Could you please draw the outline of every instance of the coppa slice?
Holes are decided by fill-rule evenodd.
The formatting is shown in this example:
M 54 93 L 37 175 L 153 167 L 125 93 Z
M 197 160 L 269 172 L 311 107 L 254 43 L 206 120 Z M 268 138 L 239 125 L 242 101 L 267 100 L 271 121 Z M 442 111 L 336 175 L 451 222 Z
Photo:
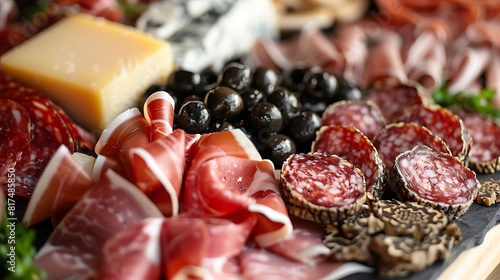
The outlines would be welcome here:
M 328 106 L 325 110 L 322 117 L 322 126 L 335 125 L 348 125 L 358 128 L 368 139 L 372 139 L 386 124 L 386 121 L 377 105 L 371 101 L 338 101 Z
M 413 122 L 425 127 L 438 136 L 447 144 L 452 154 L 458 158 L 461 162 L 465 162 L 472 145 L 472 139 L 461 119 L 450 111 L 443 108 L 437 105 L 433 105 L 428 107 L 416 106 L 406 109 L 402 116 L 397 120 L 408 123 Z
M 429 93 L 423 90 L 420 86 L 402 85 L 385 85 L 387 86 L 377 87 L 370 89 L 364 99 L 373 101 L 380 109 L 388 123 L 392 123 L 403 113 L 405 109 L 414 105 L 421 105 L 426 106 L 430 104 L 431 99 Z
M 290 156 L 283 165 L 282 171 L 280 188 L 289 212 L 294 215 L 307 220 L 337 225 L 343 221 L 350 215 L 359 211 L 362 204 L 366 201 L 365 190 L 366 189 L 364 177 L 361 171 L 345 160 L 335 155 L 325 155 L 317 153 L 310 154 L 295 154 Z
M 340 126 L 333 125 L 322 127 L 318 133 L 315 141 L 312 146 L 312 152 L 317 152 L 325 154 L 334 155 L 341 157 L 360 169 L 364 173 L 366 184 L 366 191 L 371 194 L 375 198 L 380 198 L 385 190 L 385 185 L 387 181 L 387 171 L 377 151 L 373 145 L 364 134 L 357 129 L 351 126 Z
M 470 151 L 468 163 L 470 168 L 481 173 L 494 173 L 500 171 L 500 122 L 494 118 L 490 118 L 474 112 L 468 112 L 461 110 L 456 110 L 455 113 L 463 120 L 465 127 L 472 137 L 473 143 L 472 147 Z
M 395 123 L 387 125 L 373 140 L 373 144 L 376 148 L 386 168 L 389 172 L 392 169 L 393 163 L 397 156 L 401 153 L 411 149 L 418 145 L 425 145 L 439 152 L 451 154 L 448 147 L 439 137 L 435 135 L 426 128 L 414 123 L 404 123 Z
M 390 183 L 395 190 L 399 199 L 404 201 L 409 200 L 433 207 L 447 214 L 449 218 L 457 218 L 466 212 L 476 197 L 478 190 L 479 183 L 474 172 L 465 167 L 454 157 L 448 154 L 439 153 L 425 146 L 419 146 L 396 157 L 394 168 L 390 172 Z

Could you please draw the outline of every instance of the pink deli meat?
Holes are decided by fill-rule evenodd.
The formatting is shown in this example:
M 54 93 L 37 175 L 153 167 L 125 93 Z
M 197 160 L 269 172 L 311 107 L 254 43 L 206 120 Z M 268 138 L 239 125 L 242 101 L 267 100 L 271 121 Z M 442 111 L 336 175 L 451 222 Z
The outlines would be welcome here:
M 153 141 L 157 139 L 160 139 L 172 133 L 173 129 L 174 114 L 175 102 L 171 95 L 164 91 L 160 91 L 152 94 L 146 101 L 144 105 L 144 116 L 145 118 L 151 126 L 151 134 L 150 141 Z

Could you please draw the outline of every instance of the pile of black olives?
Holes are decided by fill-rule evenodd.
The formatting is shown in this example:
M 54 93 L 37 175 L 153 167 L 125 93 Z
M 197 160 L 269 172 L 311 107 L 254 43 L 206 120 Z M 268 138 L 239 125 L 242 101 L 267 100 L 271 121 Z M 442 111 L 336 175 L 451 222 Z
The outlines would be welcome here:
M 298 67 L 278 74 L 275 70 L 259 67 L 253 69 L 241 63 L 233 62 L 226 65 L 218 75 L 210 70 L 199 73 L 195 73 L 183 70 L 177 70 L 171 74 L 166 85 L 152 85 L 145 94 L 144 100 L 151 94 L 159 90 L 164 90 L 170 93 L 176 102 L 175 126 L 183 129 L 188 133 L 209 133 L 239 128 L 251 139 L 263 157 L 272 160 L 276 168 L 280 168 L 284 160 L 292 153 L 309 152 L 317 131 L 321 125 L 321 116 L 327 105 L 340 100 L 361 100 L 361 92 L 356 85 L 342 77 L 332 75 L 319 68 Z

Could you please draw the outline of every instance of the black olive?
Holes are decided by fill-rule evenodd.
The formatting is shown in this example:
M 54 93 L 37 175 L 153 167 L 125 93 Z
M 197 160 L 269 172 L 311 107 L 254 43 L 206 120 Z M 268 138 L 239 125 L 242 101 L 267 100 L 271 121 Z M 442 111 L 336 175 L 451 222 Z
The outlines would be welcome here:
M 202 72 L 201 73 L 201 89 L 203 94 L 217 86 L 217 81 L 218 77 L 216 73 L 212 70 L 210 69 Z
M 269 102 L 277 106 L 281 113 L 284 119 L 290 120 L 296 117 L 300 114 L 302 108 L 302 104 L 294 93 L 289 91 L 283 87 L 279 87 L 271 93 L 267 99 Z
M 360 100 L 362 97 L 362 93 L 355 83 L 354 81 L 348 80 L 343 77 L 337 77 L 338 84 L 337 87 L 337 91 L 335 95 L 335 99 L 332 101 L 349 100 Z
M 215 123 L 213 123 L 210 127 L 210 131 L 214 132 L 218 132 L 235 129 L 235 127 L 230 123 L 226 121 L 219 121 Z
M 201 77 L 199 73 L 195 73 L 190 71 L 180 69 L 173 72 L 169 77 L 167 83 L 167 87 L 173 89 L 177 91 L 181 91 L 186 94 L 196 94 L 192 91 L 195 91 L 199 89 L 201 82 Z
M 305 88 L 305 74 L 312 72 L 319 72 L 321 68 L 317 67 L 311 68 L 303 65 L 297 65 L 296 67 L 289 70 L 285 72 L 282 76 L 282 85 L 291 90 L 298 93 L 302 93 Z
M 250 112 L 249 123 L 252 130 L 258 134 L 268 135 L 272 133 L 277 132 L 281 129 L 283 123 L 283 119 L 280 111 L 274 104 L 266 102 L 262 102 L 255 105 Z
M 207 132 L 210 124 L 211 118 L 210 112 L 203 102 L 199 101 L 191 101 L 184 104 L 179 111 L 178 120 L 179 127 L 189 133 L 195 134 L 196 133 L 202 133 Z
M 309 95 L 314 97 L 325 101 L 329 103 L 333 101 L 335 97 L 337 86 L 337 80 L 335 76 L 330 74 L 326 72 L 310 72 L 304 77 L 306 79 L 305 90 Z
M 231 120 L 238 116 L 243 109 L 244 105 L 243 100 L 239 93 L 232 89 L 228 87 L 223 86 L 219 86 L 207 92 L 204 101 L 207 106 L 211 112 L 214 119 L 219 120 Z
M 302 95 L 300 99 L 302 104 L 302 107 L 303 111 L 312 111 L 320 115 L 322 115 L 329 103 L 327 103 L 324 101 L 308 95 Z
M 248 88 L 248 89 L 241 92 L 241 98 L 242 96 L 244 102 L 244 106 L 246 110 L 250 110 L 253 106 L 260 102 L 262 102 L 266 100 L 264 93 L 260 90 L 255 88 Z
M 288 133 L 298 146 L 305 145 L 310 151 L 310 146 L 315 139 L 316 135 L 316 131 L 321 127 L 321 119 L 319 115 L 311 111 L 303 111 L 299 116 L 292 120 L 292 121 L 288 127 Z
M 251 82 L 251 71 L 249 67 L 245 65 L 238 63 L 230 63 L 223 68 L 218 78 L 218 86 L 224 86 L 229 87 L 237 91 L 240 91 L 249 86 Z
M 141 102 L 142 103 L 138 104 L 138 108 L 142 114 L 143 112 L 143 110 L 144 104 L 149 96 L 158 91 L 166 91 L 166 86 L 159 84 L 154 84 L 147 88 L 142 97 Z M 176 101 L 176 99 L 174 96 L 174 101 Z
M 296 153 L 296 148 L 295 144 L 293 140 L 287 136 L 282 134 L 275 134 L 266 139 L 264 143 L 264 148 L 261 155 L 265 158 L 271 159 L 276 169 L 280 169 L 284 161 L 292 154 Z
M 259 89 L 267 95 L 268 95 L 273 92 L 276 86 L 278 85 L 279 81 L 279 77 L 275 71 L 271 69 L 262 67 L 257 67 L 254 71 L 252 79 L 252 87 Z
M 191 101 L 202 101 L 202 98 L 197 95 L 190 95 L 186 97 L 185 97 L 182 104 L 184 104 Z

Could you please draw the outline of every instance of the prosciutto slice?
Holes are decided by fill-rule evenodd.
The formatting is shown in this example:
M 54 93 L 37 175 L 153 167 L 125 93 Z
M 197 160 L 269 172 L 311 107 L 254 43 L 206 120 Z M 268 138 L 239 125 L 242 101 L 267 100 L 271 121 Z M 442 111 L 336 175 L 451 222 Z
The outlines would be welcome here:
M 173 131 L 174 111 L 175 106 L 175 102 L 171 95 L 164 91 L 158 91 L 149 96 L 146 101 L 144 105 L 144 116 L 147 121 L 151 126 L 150 130 L 151 130 L 150 140 L 153 141 L 164 137 L 169 135 Z
M 71 154 L 66 146 L 61 145 L 47 165 L 35 188 L 26 210 L 23 220 L 29 227 L 54 215 L 61 218 L 76 204 L 93 185 L 93 181 L 89 175 Z
M 266 247 L 282 239 L 291 234 L 292 228 L 291 222 L 288 216 L 285 205 L 279 193 L 275 179 L 273 163 L 266 161 L 259 161 L 229 156 L 225 156 L 206 161 L 197 168 L 192 168 L 187 174 L 184 199 L 185 209 L 194 209 L 202 211 L 214 216 L 222 216 L 245 210 L 256 214 L 257 222 L 253 232 L 254 238 L 260 246 Z
M 125 280 L 148 279 L 161 279 L 161 255 L 160 238 L 164 220 L 160 218 L 151 218 L 143 221 L 120 232 L 107 241 L 104 246 L 102 254 L 103 256 L 103 264 L 98 278 L 102 280 Z
M 184 172 L 185 146 L 185 131 L 178 129 L 169 135 L 158 139 L 147 146 L 143 148 L 135 148 L 130 150 L 131 158 L 131 167 L 133 174 L 133 183 L 139 187 L 144 192 L 161 205 L 160 209 L 166 216 L 177 215 L 179 211 L 179 204 L 178 200 L 181 190 Z
M 81 200 L 75 205 L 54 230 L 46 243 L 35 256 L 35 266 L 46 271 L 48 279 L 86 279 L 96 276 L 103 259 L 101 251 L 106 241 L 119 232 L 147 218 L 154 217 L 163 217 L 159 211 L 142 192 L 126 180 L 109 169 L 101 180 L 89 190 Z
M 100 180 L 102 176 L 106 174 L 107 170 L 111 170 L 123 177 L 125 177 L 126 171 L 125 173 L 124 167 L 120 162 L 114 159 L 107 157 L 103 155 L 98 155 L 94 163 L 91 176 L 94 182 L 96 182 Z
M 150 134 L 150 126 L 137 108 L 133 108 L 126 111 L 117 116 L 108 126 L 103 132 L 95 147 L 95 151 L 98 155 L 102 155 L 118 161 L 125 164 L 129 162 L 129 151 L 133 148 L 146 146 L 149 142 Z
M 450 70 L 456 69 L 450 80 L 447 84 L 450 93 L 456 93 L 463 90 L 473 89 L 475 83 L 486 68 L 488 63 L 490 60 L 490 50 L 486 47 L 470 47 L 457 54 L 451 63 Z

